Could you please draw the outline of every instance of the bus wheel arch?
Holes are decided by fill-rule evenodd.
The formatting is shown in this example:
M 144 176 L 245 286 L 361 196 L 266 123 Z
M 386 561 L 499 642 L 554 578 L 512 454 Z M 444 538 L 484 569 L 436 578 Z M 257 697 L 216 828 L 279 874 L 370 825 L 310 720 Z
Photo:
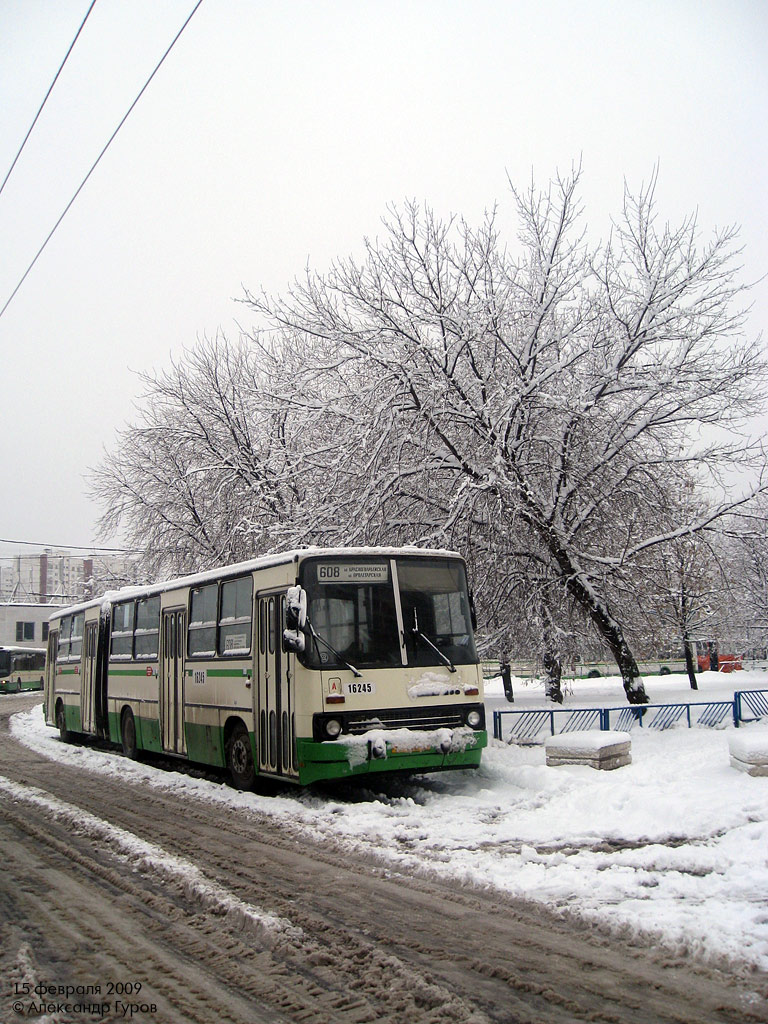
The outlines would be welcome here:
M 138 757 L 138 750 L 135 719 L 131 708 L 126 706 L 121 713 L 121 727 L 120 731 L 122 748 L 124 755 L 131 759 L 136 760 Z
M 252 789 L 256 778 L 256 771 L 249 733 L 243 721 L 238 718 L 228 720 L 225 726 L 224 741 L 226 765 L 229 771 L 233 784 L 238 790 L 247 790 Z

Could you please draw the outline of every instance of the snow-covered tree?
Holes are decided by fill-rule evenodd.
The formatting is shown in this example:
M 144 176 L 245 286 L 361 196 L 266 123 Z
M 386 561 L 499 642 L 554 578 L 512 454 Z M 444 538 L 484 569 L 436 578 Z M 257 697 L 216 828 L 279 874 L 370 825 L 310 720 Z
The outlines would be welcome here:
M 143 376 L 144 392 L 139 403 L 139 422 L 119 433 L 115 449 L 91 475 L 91 488 L 105 509 L 99 525 L 106 535 L 120 528 L 130 544 L 145 551 L 144 568 L 150 578 L 243 559 L 269 547 L 279 539 L 281 525 L 301 498 L 301 475 L 294 471 L 295 456 L 288 415 L 261 398 L 263 353 L 249 341 L 232 343 L 221 337 L 199 344 L 161 374 Z
M 462 222 L 443 222 L 415 205 L 391 212 L 383 240 L 366 240 L 364 260 L 340 259 L 326 275 L 309 273 L 285 298 L 246 296 L 253 311 L 287 333 L 310 366 L 316 345 L 323 349 L 322 371 L 344 412 L 344 446 L 330 457 L 355 457 L 344 518 L 349 525 L 396 519 L 399 527 L 422 527 L 418 540 L 431 540 L 475 519 L 479 505 L 497 507 L 496 529 L 524 529 L 546 558 L 548 576 L 584 609 L 615 658 L 630 701 L 646 701 L 635 658 L 609 600 L 611 576 L 645 550 L 676 535 L 659 529 L 650 481 L 684 466 L 711 487 L 726 468 L 748 463 L 751 453 L 732 432 L 759 399 L 760 348 L 742 339 L 732 231 L 722 232 L 700 247 L 693 219 L 674 229 L 657 224 L 651 187 L 635 199 L 627 193 L 623 214 L 606 246 L 589 253 L 580 230 L 576 176 L 556 183 L 547 193 L 516 193 L 522 255 L 513 259 L 501 242 L 493 213 L 477 231 Z M 706 435 L 707 427 L 727 425 L 732 433 Z M 728 502 L 707 511 L 713 518 L 727 510 Z
M 721 556 L 727 567 L 727 593 L 730 610 L 726 628 L 732 638 L 738 639 L 740 648 L 763 657 L 768 649 L 768 497 L 763 493 L 745 514 L 733 517 L 721 548 Z

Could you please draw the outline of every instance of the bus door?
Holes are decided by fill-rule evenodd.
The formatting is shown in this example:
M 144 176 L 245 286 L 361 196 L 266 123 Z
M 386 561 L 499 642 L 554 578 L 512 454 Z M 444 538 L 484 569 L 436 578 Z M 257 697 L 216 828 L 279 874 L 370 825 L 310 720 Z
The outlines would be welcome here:
M 259 771 L 287 775 L 298 775 L 295 750 L 295 725 L 293 681 L 289 672 L 288 655 L 282 651 L 282 638 L 285 597 L 284 593 L 256 595 L 257 644 L 256 659 L 258 680 L 256 713 L 258 760 Z
M 44 701 L 46 720 L 47 724 L 51 725 L 55 724 L 55 697 L 58 649 L 58 630 L 50 630 L 48 634 L 45 679 Z
M 81 679 L 81 722 L 82 730 L 86 733 L 92 733 L 96 732 L 95 713 L 95 689 L 97 674 L 97 651 L 98 621 L 85 623 L 83 642 L 83 653 Z
M 184 726 L 185 672 L 184 662 L 186 639 L 186 609 L 171 609 L 162 611 L 160 672 L 159 689 L 160 719 L 162 746 L 165 751 L 180 754 L 186 753 L 186 742 Z

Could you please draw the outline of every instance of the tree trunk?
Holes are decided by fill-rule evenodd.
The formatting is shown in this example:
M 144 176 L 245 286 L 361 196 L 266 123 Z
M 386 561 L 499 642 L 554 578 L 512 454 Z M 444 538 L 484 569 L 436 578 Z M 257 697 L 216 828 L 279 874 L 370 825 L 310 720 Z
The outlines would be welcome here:
M 708 645 L 709 653 L 709 665 L 710 671 L 719 672 L 719 649 L 717 641 L 709 641 Z
M 630 704 L 643 704 L 650 703 L 635 659 L 625 638 L 620 624 L 610 613 L 607 606 L 599 597 L 583 574 L 579 573 L 566 552 L 560 548 L 554 553 L 567 581 L 567 589 L 587 612 L 615 659 L 619 670 L 627 699 Z
M 541 602 L 539 608 L 541 620 L 543 625 L 542 636 L 544 648 L 543 661 L 543 666 L 545 674 L 544 684 L 546 697 L 556 703 L 562 704 L 564 697 L 561 686 L 562 666 L 553 637 L 555 631 L 552 617 L 549 609 L 545 602 Z
M 513 703 L 514 701 L 514 696 L 511 678 L 511 667 L 508 661 L 502 659 L 500 662 L 500 673 L 502 680 L 504 692 L 507 701 Z
M 645 691 L 644 684 L 635 659 L 624 638 L 620 628 L 616 623 L 617 629 L 615 630 L 610 627 L 604 637 L 614 655 L 622 677 L 622 681 L 629 704 L 647 704 L 650 699 Z
M 562 705 L 564 697 L 561 685 L 562 667 L 560 659 L 555 653 L 548 649 L 543 656 L 543 665 L 545 673 L 544 684 L 546 698 Z
M 684 636 L 684 648 L 686 669 L 690 684 L 690 688 L 694 690 L 698 690 L 698 685 L 695 670 L 695 662 L 693 652 L 693 642 L 686 636 Z
M 681 587 L 680 618 L 686 667 L 691 689 L 698 690 L 698 686 L 694 669 L 693 646 L 688 630 L 689 604 L 685 583 L 685 578 L 682 572 L 682 565 L 681 568 Z

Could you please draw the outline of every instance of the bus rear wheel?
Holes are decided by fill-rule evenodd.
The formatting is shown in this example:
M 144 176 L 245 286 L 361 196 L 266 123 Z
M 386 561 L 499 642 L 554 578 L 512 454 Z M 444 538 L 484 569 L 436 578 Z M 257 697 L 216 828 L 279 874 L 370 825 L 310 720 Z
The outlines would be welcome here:
M 123 754 L 131 759 L 136 760 L 138 756 L 138 750 L 136 736 L 136 729 L 134 717 L 130 707 L 124 710 L 121 721 L 121 738 Z
M 248 790 L 253 788 L 256 776 L 249 735 L 243 723 L 238 723 L 234 727 L 227 743 L 226 758 L 233 785 L 240 790 Z
M 63 705 L 61 702 L 57 705 L 56 712 L 56 725 L 59 731 L 61 741 L 68 744 L 71 740 L 71 734 L 68 729 L 66 723 L 66 718 Z

